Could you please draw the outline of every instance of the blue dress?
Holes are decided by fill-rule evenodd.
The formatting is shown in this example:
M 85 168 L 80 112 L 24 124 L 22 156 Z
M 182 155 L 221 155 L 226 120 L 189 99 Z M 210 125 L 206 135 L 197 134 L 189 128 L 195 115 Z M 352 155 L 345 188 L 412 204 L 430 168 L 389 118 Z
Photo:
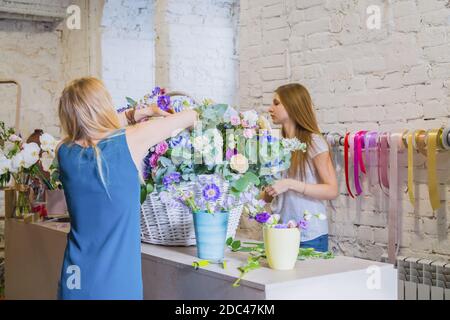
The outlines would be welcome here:
M 71 222 L 71 229 L 68 235 L 58 290 L 58 299 L 135 300 L 143 300 L 141 262 L 140 221 L 140 191 L 139 174 L 130 154 L 124 129 L 120 129 L 98 143 L 102 163 L 105 186 L 99 176 L 95 151 L 92 147 L 84 148 L 76 144 L 62 144 L 58 151 L 58 157 L 60 169 L 60 177 L 64 190 Z

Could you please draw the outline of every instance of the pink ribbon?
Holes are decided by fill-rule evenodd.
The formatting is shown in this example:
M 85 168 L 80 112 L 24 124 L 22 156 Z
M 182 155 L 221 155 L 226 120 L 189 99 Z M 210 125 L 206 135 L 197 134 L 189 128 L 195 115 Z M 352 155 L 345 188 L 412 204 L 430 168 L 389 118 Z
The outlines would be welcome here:
M 373 182 L 374 172 L 374 171 L 377 167 L 376 158 L 371 157 L 371 150 L 372 150 L 377 147 L 378 133 L 376 132 L 367 132 L 365 136 L 365 156 L 366 164 L 368 172 L 367 175 L 368 176 L 369 190 L 375 183 Z
M 378 173 L 380 186 L 384 193 L 388 196 L 388 192 L 383 188 L 389 189 L 388 171 L 389 155 L 389 143 L 388 145 L 389 137 L 389 133 L 383 133 L 379 136 L 378 145 Z
M 367 131 L 361 131 L 357 133 L 356 132 L 354 139 L 354 175 L 356 192 L 356 196 L 358 196 L 362 194 L 362 189 L 359 174 L 359 170 L 361 167 L 361 171 L 365 174 L 366 174 L 366 169 L 363 161 L 362 150 L 364 147 L 364 138 Z

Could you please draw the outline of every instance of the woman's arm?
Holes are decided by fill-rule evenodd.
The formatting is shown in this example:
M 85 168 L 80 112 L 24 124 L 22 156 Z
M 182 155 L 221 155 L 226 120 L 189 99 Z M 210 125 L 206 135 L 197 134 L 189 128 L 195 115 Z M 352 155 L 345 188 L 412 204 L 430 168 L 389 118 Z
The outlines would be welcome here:
M 331 157 L 329 152 L 325 152 L 316 156 L 313 160 L 314 165 L 318 174 L 320 178 L 321 184 L 306 184 L 303 182 L 292 180 L 291 185 L 291 189 L 297 192 L 302 193 L 306 196 L 316 199 L 321 200 L 331 200 L 335 199 L 338 195 L 338 188 L 336 174 L 334 167 L 332 163 Z
M 153 146 L 172 136 L 177 131 L 193 126 L 198 117 L 198 113 L 193 110 L 188 110 L 163 118 L 143 122 L 127 128 L 126 133 L 127 141 L 133 161 L 135 162 L 137 168 L 140 168 L 142 161 L 147 154 L 149 149 Z
M 161 110 L 156 104 L 152 104 L 148 106 L 148 107 L 140 109 L 135 109 L 134 115 L 134 119 L 137 123 L 145 119 L 147 119 L 154 116 L 162 116 L 164 117 L 170 115 L 171 113 Z M 130 110 L 127 110 L 127 111 L 119 113 L 118 112 L 118 116 L 121 127 L 125 127 L 129 125 L 128 122 L 126 115 L 126 112 L 130 112 Z
M 316 156 L 313 160 L 314 165 L 321 181 L 321 184 L 309 184 L 293 179 L 286 179 L 278 181 L 270 187 L 266 188 L 266 192 L 273 197 L 285 192 L 289 189 L 309 197 L 320 200 L 334 200 L 338 195 L 338 188 L 336 174 L 329 152 L 325 152 Z

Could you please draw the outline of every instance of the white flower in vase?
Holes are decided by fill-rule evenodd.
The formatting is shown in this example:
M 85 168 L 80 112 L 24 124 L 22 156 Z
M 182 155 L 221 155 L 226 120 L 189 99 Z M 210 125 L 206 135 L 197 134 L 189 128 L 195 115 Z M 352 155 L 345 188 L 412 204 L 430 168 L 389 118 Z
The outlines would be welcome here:
M 21 152 L 17 154 L 11 159 L 11 172 L 13 173 L 17 173 L 19 172 L 21 168 L 25 167 L 25 160 L 22 152 Z
M 29 168 L 33 165 L 39 161 L 41 148 L 40 150 L 39 146 L 35 143 L 29 143 L 23 145 L 23 150 L 19 153 L 23 153 L 23 158 L 25 163 L 23 167 L 25 168 Z
M 10 159 L 7 159 L 3 154 L 1 155 L 0 156 L 0 175 L 7 173 L 7 172 L 11 171 L 11 166 L 12 164 Z
M 44 151 L 49 152 L 54 152 L 58 142 L 57 141 L 53 136 L 47 133 L 45 133 L 40 136 L 41 149 Z
M 44 171 L 46 172 L 50 172 L 50 166 L 52 165 L 54 158 L 54 156 L 49 152 L 43 152 L 40 160 Z

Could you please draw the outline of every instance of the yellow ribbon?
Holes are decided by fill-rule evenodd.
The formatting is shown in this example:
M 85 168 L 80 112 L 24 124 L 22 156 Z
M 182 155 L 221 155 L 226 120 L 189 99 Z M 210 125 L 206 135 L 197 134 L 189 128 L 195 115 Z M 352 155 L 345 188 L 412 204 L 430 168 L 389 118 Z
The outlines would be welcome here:
M 440 139 L 444 130 L 442 129 L 435 129 L 428 132 L 427 147 L 428 169 L 428 174 L 429 194 L 431 205 L 434 211 L 440 208 L 440 196 L 438 188 L 438 180 L 437 175 L 436 156 L 438 147 L 442 147 Z
M 414 152 L 413 139 L 413 133 L 409 133 L 407 136 L 408 156 L 408 193 L 410 201 L 413 206 L 415 206 L 414 184 L 414 161 L 413 156 Z

